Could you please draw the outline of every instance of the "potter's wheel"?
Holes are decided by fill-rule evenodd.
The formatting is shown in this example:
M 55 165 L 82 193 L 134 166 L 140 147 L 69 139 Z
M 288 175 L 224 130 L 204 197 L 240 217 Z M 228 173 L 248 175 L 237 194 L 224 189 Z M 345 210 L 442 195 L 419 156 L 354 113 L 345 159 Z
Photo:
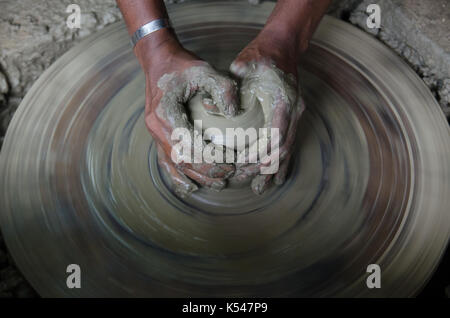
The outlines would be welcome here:
M 1 154 L 0 218 L 3 235 L 20 269 L 42 296 L 411 296 L 418 292 L 435 268 L 448 240 L 450 231 L 450 133 L 445 119 L 433 97 L 417 76 L 393 53 L 368 35 L 343 22 L 327 17 L 323 21 L 301 67 L 301 78 L 307 109 L 301 120 L 295 159 L 287 182 L 258 198 L 249 190 L 228 189 L 219 193 L 202 190 L 187 199 L 180 199 L 171 190 L 169 180 L 157 166 L 155 145 L 144 126 L 144 84 L 143 75 L 129 45 L 127 33 L 122 23 L 108 27 L 72 49 L 48 69 L 33 86 L 18 109 L 8 130 Z M 171 8 L 170 15 L 183 44 L 220 69 L 226 69 L 233 58 L 258 32 L 274 5 L 251 6 L 246 3 L 214 2 L 209 4 L 183 4 Z M 366 266 L 373 263 L 379 264 L 382 271 L 382 288 L 374 290 L 366 287 Z M 82 289 L 66 288 L 66 266 L 73 263 L 81 265 Z

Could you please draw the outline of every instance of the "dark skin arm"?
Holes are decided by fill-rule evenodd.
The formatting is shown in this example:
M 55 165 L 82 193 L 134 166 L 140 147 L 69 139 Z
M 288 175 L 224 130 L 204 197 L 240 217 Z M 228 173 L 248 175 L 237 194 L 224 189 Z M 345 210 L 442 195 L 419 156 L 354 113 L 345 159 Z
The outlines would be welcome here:
M 160 164 L 172 178 L 176 191 L 181 195 L 187 195 L 198 188 L 192 180 L 201 185 L 220 190 L 226 186 L 225 179 L 235 172 L 234 165 L 224 164 L 192 163 L 181 162 L 176 164 L 172 159 L 172 151 L 174 143 L 171 139 L 171 134 L 175 128 L 185 127 L 192 131 L 192 127 L 184 115 L 184 105 L 197 91 L 204 91 L 210 94 L 221 112 L 227 116 L 233 116 L 237 111 L 236 85 L 233 81 L 219 74 L 204 61 L 182 47 L 171 28 L 163 28 L 139 40 L 134 51 L 144 71 L 146 78 L 146 94 L 145 117 L 146 126 L 158 144 L 158 157 Z M 155 19 L 168 17 L 163 0 L 116 0 L 123 15 L 130 35 L 143 25 Z M 160 79 L 167 74 L 173 75 L 170 81 L 166 82 L 162 85 Z M 176 102 L 167 102 L 174 93 L 177 94 Z M 194 67 L 197 71 L 195 78 L 189 75 Z
M 172 146 L 170 139 L 171 132 L 174 128 L 164 116 L 159 116 L 158 108 L 169 107 L 160 103 L 166 93 L 158 86 L 158 82 L 164 74 L 177 74 L 179 85 L 183 86 L 190 79 L 183 77 L 184 72 L 194 66 L 205 67 L 205 74 L 214 74 L 218 85 L 224 88 L 221 96 L 215 96 L 217 107 L 227 116 L 233 116 L 238 109 L 236 105 L 236 89 L 232 81 L 216 73 L 203 61 L 182 47 L 171 29 L 161 29 L 140 40 L 134 50 L 146 75 L 146 123 L 150 132 L 158 143 L 160 163 L 170 173 L 175 184 L 186 194 L 197 189 L 191 179 L 202 185 L 211 186 L 218 189 L 225 186 L 224 180 L 235 170 L 228 165 L 208 164 L 187 164 L 175 165 L 170 158 Z M 273 65 L 283 73 L 293 77 L 295 86 L 298 75 L 297 68 L 300 56 L 307 48 L 312 35 L 332 0 L 279 0 L 262 31 L 238 56 L 230 67 L 231 72 L 243 81 L 250 76 L 250 65 L 256 66 L 259 71 Z M 274 91 L 274 104 L 272 121 L 268 126 L 280 129 L 280 170 L 275 174 L 262 175 L 259 170 L 262 165 L 267 165 L 268 158 L 262 158 L 255 164 L 245 164 L 240 166 L 234 177 L 242 180 L 251 178 L 253 191 L 259 194 L 265 191 L 271 182 L 273 175 L 275 183 L 280 184 L 284 181 L 298 120 L 304 107 L 300 96 L 288 99 L 276 98 L 284 92 Z M 168 17 L 163 0 L 116 0 L 123 15 L 130 35 L 134 33 L 138 28 L 152 20 Z M 187 85 L 192 92 L 185 94 L 190 98 L 198 90 L 203 89 L 197 85 Z
M 301 55 L 308 47 L 311 38 L 332 0 L 278 0 L 273 11 L 269 17 L 264 27 L 258 35 L 236 58 L 235 63 L 246 63 L 251 60 L 257 60 L 268 57 L 272 59 L 277 63 L 277 67 L 287 73 L 297 75 L 296 66 L 292 63 L 299 60 Z
M 252 78 L 258 78 L 258 73 L 262 74 L 274 66 L 282 72 L 274 72 L 273 76 L 282 80 L 287 88 L 291 86 L 297 92 L 297 68 L 302 54 L 308 48 L 309 42 L 313 34 L 332 0 L 278 0 L 278 1 L 265 26 L 254 40 L 241 51 L 230 67 L 231 72 L 246 85 L 257 87 L 264 86 L 264 82 L 252 83 Z M 273 97 L 273 106 L 270 122 L 266 123 L 266 127 L 278 128 L 280 137 L 279 152 L 264 158 L 260 158 L 256 164 L 246 164 L 240 165 L 233 178 L 242 181 L 252 178 L 252 190 L 257 194 L 261 194 L 268 188 L 272 181 L 279 185 L 284 183 L 295 138 L 299 118 L 305 107 L 301 96 L 294 96 L 282 87 L 269 88 Z M 278 160 L 279 168 L 275 174 L 260 174 L 261 166 L 266 166 L 274 160 Z

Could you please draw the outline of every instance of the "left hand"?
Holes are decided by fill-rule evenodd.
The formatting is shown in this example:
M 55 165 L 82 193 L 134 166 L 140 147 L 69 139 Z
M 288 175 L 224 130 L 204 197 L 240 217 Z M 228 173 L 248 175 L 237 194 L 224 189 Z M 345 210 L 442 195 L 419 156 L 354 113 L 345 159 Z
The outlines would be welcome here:
M 250 94 L 257 98 L 263 106 L 266 128 L 278 128 L 279 136 L 279 144 L 271 144 L 276 149 L 270 149 L 271 145 L 270 136 L 259 136 L 259 140 L 248 146 L 247 150 L 251 155 L 246 154 L 244 150 L 238 154 L 238 162 L 243 162 L 243 157 L 246 163 L 238 164 L 233 179 L 241 183 L 251 179 L 251 186 L 254 193 L 261 194 L 268 189 L 273 179 L 275 184 L 280 185 L 285 181 L 290 158 L 292 153 L 299 119 L 305 107 L 303 100 L 298 94 L 297 68 L 299 55 L 292 41 L 280 40 L 269 31 L 263 30 L 248 46 L 244 48 L 230 66 L 230 71 L 241 80 L 241 88 L 244 93 Z M 259 143 L 267 147 L 267 156 L 263 158 L 257 158 Z M 261 168 L 273 166 L 278 169 L 265 174 L 261 173 Z
M 176 129 L 182 129 L 189 133 L 189 150 L 194 148 L 194 128 L 187 115 L 185 105 L 196 93 L 205 92 L 210 94 L 218 113 L 226 117 L 233 117 L 237 112 L 236 84 L 232 80 L 220 74 L 207 63 L 192 53 L 183 48 L 170 29 L 162 29 L 149 36 L 140 40 L 135 47 L 136 54 L 142 66 L 146 80 L 145 122 L 147 127 L 157 144 L 159 162 L 171 178 L 174 190 L 177 194 L 183 197 L 187 196 L 198 189 L 197 184 L 219 191 L 226 186 L 226 179 L 235 172 L 235 168 L 232 164 L 198 161 L 191 157 L 192 152 L 180 154 L 175 147 L 177 143 L 171 136 Z

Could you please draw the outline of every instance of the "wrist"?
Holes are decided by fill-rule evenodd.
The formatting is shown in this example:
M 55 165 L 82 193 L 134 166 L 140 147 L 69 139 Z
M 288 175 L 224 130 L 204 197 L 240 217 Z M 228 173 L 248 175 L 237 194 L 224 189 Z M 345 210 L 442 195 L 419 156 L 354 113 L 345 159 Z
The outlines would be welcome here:
M 146 68 L 150 67 L 154 64 L 161 60 L 165 56 L 172 54 L 181 48 L 181 46 L 172 29 L 168 28 L 164 28 L 146 36 L 139 40 L 134 48 L 134 51 L 142 67 Z
M 283 26 L 279 25 L 273 27 L 269 25 L 266 25 L 261 32 L 260 32 L 255 40 L 256 43 L 262 52 L 268 53 L 272 59 L 279 60 L 284 60 L 297 61 L 301 52 L 299 51 L 296 39 L 296 35 L 291 32 L 287 31 Z
M 292 25 L 287 22 L 280 23 L 279 21 L 267 23 L 261 32 L 258 36 L 262 38 L 266 41 L 270 41 L 274 45 L 281 47 L 288 51 L 288 52 L 292 57 L 296 57 L 300 55 L 305 52 L 308 47 L 309 39 L 305 38 L 305 32 L 303 32 L 298 25 Z
M 288 37 L 288 41 L 293 42 L 299 55 L 308 49 L 310 39 L 331 2 L 331 0 L 279 0 L 276 5 L 274 10 L 268 20 L 265 28 L 272 30 L 277 31 L 279 37 L 285 38 Z

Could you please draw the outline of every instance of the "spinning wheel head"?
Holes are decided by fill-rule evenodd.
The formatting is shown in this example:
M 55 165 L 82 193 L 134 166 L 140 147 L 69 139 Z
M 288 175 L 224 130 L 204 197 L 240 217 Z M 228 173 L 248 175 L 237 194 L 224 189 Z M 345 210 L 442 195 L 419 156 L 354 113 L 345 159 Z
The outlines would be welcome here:
M 201 189 L 185 200 L 172 193 L 169 180 L 158 168 L 155 145 L 144 125 L 144 77 L 130 48 L 124 25 L 117 24 L 107 28 L 75 47 L 50 67 L 30 90 L 14 116 L 3 145 L 0 161 L 3 190 L 0 195 L 0 222 L 3 234 L 17 264 L 42 296 L 397 296 L 410 296 L 417 292 L 433 271 L 447 242 L 450 231 L 450 166 L 449 128 L 433 96 L 409 67 L 376 40 L 343 22 L 325 16 L 300 67 L 300 80 L 307 109 L 300 121 L 294 160 L 286 183 L 258 197 L 248 188 L 229 188 L 220 193 Z M 219 69 L 226 69 L 239 50 L 254 37 L 273 8 L 273 4 L 265 3 L 256 7 L 246 3 L 214 1 L 210 3 L 186 3 L 172 8 L 170 15 L 182 43 Z M 65 271 L 69 264 L 79 264 L 83 272 L 83 289 L 67 289 Z M 365 285 L 366 269 L 369 264 L 378 264 L 382 270 L 383 288 L 372 290 Z

